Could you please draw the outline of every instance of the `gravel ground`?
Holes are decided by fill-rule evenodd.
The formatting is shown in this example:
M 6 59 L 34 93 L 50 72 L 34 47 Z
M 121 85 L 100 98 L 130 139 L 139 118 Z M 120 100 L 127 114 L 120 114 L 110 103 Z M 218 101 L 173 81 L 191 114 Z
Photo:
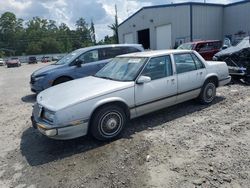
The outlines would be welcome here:
M 212 187 L 249 187 L 250 182 L 250 87 L 238 84 L 218 88 L 216 100 L 209 106 L 199 105 L 194 100 L 150 114 L 134 120 L 130 122 L 119 139 L 111 142 L 98 142 L 89 136 L 67 141 L 59 141 L 51 140 L 41 135 L 31 127 L 30 117 L 33 103 L 35 102 L 35 95 L 30 92 L 29 83 L 30 74 L 39 67 L 45 66 L 43 63 L 34 65 L 24 65 L 19 68 L 10 68 L 0 67 L 0 187 L 16 187 L 21 188 L 26 187 L 30 188 L 41 187 L 84 187 L 88 188 L 115 187 Z

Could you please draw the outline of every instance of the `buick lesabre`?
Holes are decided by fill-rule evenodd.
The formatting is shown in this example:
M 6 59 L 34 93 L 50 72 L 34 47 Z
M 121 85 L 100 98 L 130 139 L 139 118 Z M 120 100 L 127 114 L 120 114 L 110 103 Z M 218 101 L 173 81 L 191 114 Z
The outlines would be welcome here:
M 37 102 L 34 106 L 32 116 L 33 127 L 38 129 L 43 134 L 54 139 L 70 139 L 86 135 L 88 133 L 92 134 L 96 139 L 103 140 L 111 139 L 119 135 L 129 120 L 154 111 L 189 100 L 197 98 L 202 104 L 208 104 L 212 102 L 216 96 L 216 88 L 229 83 L 231 78 L 228 73 L 228 69 L 225 62 L 215 62 L 205 61 L 197 52 L 189 50 L 164 50 L 162 51 L 151 51 L 122 55 L 115 58 L 103 68 L 93 76 L 86 77 L 61 84 L 42 91 L 37 97 Z

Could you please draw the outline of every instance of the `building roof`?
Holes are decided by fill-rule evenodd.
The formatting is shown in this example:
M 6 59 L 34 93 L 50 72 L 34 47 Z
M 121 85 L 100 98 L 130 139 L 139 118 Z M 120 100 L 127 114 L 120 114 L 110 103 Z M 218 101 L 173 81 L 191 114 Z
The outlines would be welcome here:
M 147 9 L 158 8 L 173 7 L 187 5 L 197 5 L 208 6 L 225 7 L 232 6 L 240 4 L 249 3 L 250 1 L 248 0 L 243 0 L 238 2 L 226 4 L 207 3 L 192 2 L 178 3 L 167 4 L 159 5 L 149 6 L 143 7 L 130 16 L 121 23 L 120 23 L 118 27 L 120 26 L 137 14 L 143 10 Z

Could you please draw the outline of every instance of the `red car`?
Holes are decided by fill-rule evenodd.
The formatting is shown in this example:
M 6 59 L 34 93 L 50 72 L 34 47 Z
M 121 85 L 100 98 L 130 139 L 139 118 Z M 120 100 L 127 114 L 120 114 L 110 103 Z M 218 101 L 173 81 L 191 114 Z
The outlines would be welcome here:
M 214 55 L 218 52 L 219 52 L 221 47 L 222 47 L 222 42 L 218 40 L 207 40 L 205 41 L 199 41 L 187 43 L 182 44 L 176 49 L 183 49 L 194 50 L 198 52 L 205 60 L 212 60 Z
M 12 58 L 7 60 L 6 62 L 7 68 L 12 67 L 17 67 L 21 66 L 21 63 L 19 59 L 15 57 Z
M 42 57 L 41 61 L 42 63 L 46 63 L 51 61 L 49 57 L 45 56 L 43 57 Z

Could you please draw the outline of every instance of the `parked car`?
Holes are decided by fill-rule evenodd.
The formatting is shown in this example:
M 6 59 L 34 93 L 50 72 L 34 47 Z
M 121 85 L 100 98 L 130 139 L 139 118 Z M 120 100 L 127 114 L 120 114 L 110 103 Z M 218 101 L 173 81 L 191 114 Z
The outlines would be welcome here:
M 123 55 L 115 58 L 103 68 L 93 76 L 75 80 L 52 87 L 40 93 L 37 97 L 37 102 L 34 106 L 32 116 L 33 127 L 38 129 L 43 134 L 54 139 L 69 139 L 79 137 L 85 135 L 89 132 L 97 139 L 102 140 L 112 139 L 118 135 L 129 120 L 154 111 L 188 100 L 198 98 L 201 103 L 208 104 L 212 102 L 216 96 L 216 88 L 229 83 L 231 78 L 228 73 L 228 69 L 225 62 L 209 62 L 204 60 L 197 52 L 188 50 L 165 50 L 163 51 L 150 51 Z
M 1 58 L 0 59 L 0 66 L 4 66 L 5 65 L 5 61 Z
M 235 79 L 242 79 L 246 84 L 250 84 L 250 36 L 246 37 L 239 43 L 235 46 L 232 46 L 215 54 L 213 58 L 213 60 L 221 61 L 225 61 L 227 63 L 229 70 L 229 74 Z
M 181 49 L 194 50 L 198 52 L 205 60 L 212 60 L 214 55 L 215 54 L 220 51 L 220 50 L 222 46 L 222 42 L 218 40 L 209 40 L 205 41 L 199 41 L 187 43 L 185 43 L 179 46 L 177 49 Z
M 43 56 L 45 57 L 42 57 L 41 61 L 42 63 L 46 63 L 51 61 L 49 57 L 47 56 Z
M 121 44 L 117 45 L 105 45 L 82 48 L 74 51 L 65 56 L 57 62 L 51 65 L 42 68 L 34 72 L 31 76 L 30 86 L 32 91 L 38 93 L 43 90 L 50 87 L 64 82 L 83 77 L 95 74 L 98 71 L 104 66 L 113 58 L 118 55 L 127 53 L 143 51 L 143 46 L 136 44 Z
M 6 64 L 8 68 L 11 67 L 17 67 L 21 66 L 21 63 L 19 59 L 20 58 L 15 57 L 8 59 L 6 62 Z
M 58 56 L 52 56 L 52 61 L 58 61 L 59 60 Z
M 30 56 L 32 57 L 29 57 L 28 63 L 31 64 L 38 63 L 36 57 L 34 56 Z

